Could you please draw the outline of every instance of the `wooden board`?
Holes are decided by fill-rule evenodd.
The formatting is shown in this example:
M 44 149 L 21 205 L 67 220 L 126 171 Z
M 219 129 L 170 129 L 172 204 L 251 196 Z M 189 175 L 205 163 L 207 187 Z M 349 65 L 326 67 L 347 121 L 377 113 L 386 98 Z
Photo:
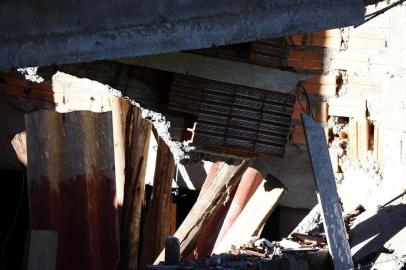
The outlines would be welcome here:
M 201 194 L 193 207 L 183 222 L 174 235 L 179 239 L 181 247 L 181 258 L 188 256 L 193 249 L 200 233 L 219 208 L 227 199 L 231 191 L 238 183 L 242 175 L 251 163 L 251 160 L 243 160 L 239 165 L 229 165 L 222 161 L 218 170 L 213 179 L 205 189 L 203 194 Z M 164 252 L 163 250 L 155 261 L 156 264 L 164 260 Z
M 256 191 L 242 211 L 235 222 L 227 232 L 222 241 L 214 248 L 213 253 L 219 254 L 225 252 L 231 251 L 231 245 L 234 245 L 238 247 L 248 242 L 252 236 L 256 235 L 258 230 L 260 230 L 277 205 L 282 196 L 287 189 L 283 184 L 273 177 L 273 179 L 264 179 Z

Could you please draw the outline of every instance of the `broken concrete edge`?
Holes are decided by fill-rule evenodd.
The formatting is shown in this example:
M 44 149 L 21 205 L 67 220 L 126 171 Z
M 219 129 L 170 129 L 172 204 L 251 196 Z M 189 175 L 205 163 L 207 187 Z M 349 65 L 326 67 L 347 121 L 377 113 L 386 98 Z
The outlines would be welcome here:
M 159 136 L 163 139 L 170 149 L 174 157 L 176 164 L 182 161 L 186 162 L 192 158 L 188 154 L 195 148 L 188 145 L 186 141 L 180 142 L 172 140 L 171 135 L 169 130 L 171 126 L 170 122 L 166 118 L 163 114 L 154 111 L 143 107 L 137 102 L 129 96 L 123 95 L 122 91 L 113 88 L 108 85 L 100 83 L 101 82 L 91 80 L 87 78 L 80 78 L 76 76 L 57 71 L 57 72 L 51 75 L 52 80 L 52 84 L 58 84 L 59 80 L 63 86 L 63 82 L 60 80 L 67 76 L 70 78 L 74 78 L 79 80 L 83 80 L 92 85 L 92 90 L 94 87 L 95 92 L 99 92 L 104 95 L 121 98 L 128 101 L 132 105 L 141 109 L 142 113 L 142 117 L 152 123 Z M 27 80 L 37 83 L 45 79 L 37 74 L 38 68 L 34 67 L 32 68 L 20 69 L 19 72 L 23 74 Z M 60 113 L 65 113 L 69 112 L 59 105 L 62 104 L 57 104 L 54 110 Z M 104 110 L 108 112 L 108 109 Z
M 82 26 L 82 20 L 78 19 L 76 23 L 69 25 L 70 20 L 59 19 L 60 32 L 55 32 L 55 25 L 49 25 L 46 20 L 38 26 L 25 27 L 28 30 L 13 33 L 13 27 L 5 27 L 10 31 L 5 34 L 5 40 L 0 40 L 0 53 L 3 57 L 0 62 L 0 69 L 8 69 L 13 67 L 41 66 L 54 64 L 71 63 L 157 54 L 176 51 L 209 47 L 215 45 L 222 45 L 245 42 L 266 38 L 285 36 L 305 32 L 317 31 L 357 24 L 364 20 L 365 8 L 363 1 L 344 0 L 339 2 L 331 1 L 297 1 L 293 4 L 280 1 L 271 1 L 265 4 L 258 1 L 251 1 L 240 2 L 237 8 L 227 10 L 228 6 L 218 6 L 219 11 L 216 15 L 206 10 L 201 14 L 196 14 L 192 17 L 181 14 L 182 4 L 176 2 L 173 8 L 161 7 L 161 12 L 167 13 L 169 21 L 155 10 L 149 10 L 144 15 L 141 22 L 125 13 L 128 17 L 126 21 L 113 25 L 115 29 L 107 29 L 106 22 L 99 18 L 106 16 L 94 17 L 94 10 L 88 9 L 92 14 L 85 13 L 86 8 L 76 8 L 83 13 L 68 15 L 74 17 L 93 18 L 93 22 L 85 21 Z M 6 26 L 10 25 L 10 17 L 24 15 L 16 15 L 10 6 L 2 6 L 7 14 L 1 22 Z M 54 4 L 49 4 L 50 8 L 43 12 L 42 17 L 55 17 L 45 12 L 60 14 L 56 9 L 62 9 L 67 7 Z M 101 3 L 101 11 L 113 17 L 119 14 L 108 14 L 113 10 L 108 5 Z M 151 8 L 150 4 L 139 0 L 138 5 L 146 9 Z M 195 12 L 201 8 L 198 3 L 191 7 Z M 23 22 L 32 20 L 28 17 L 20 20 Z M 93 29 L 86 27 L 85 23 L 93 25 Z M 25 6 L 27 10 L 33 7 Z M 43 27 L 39 31 L 36 27 Z
M 146 107 L 134 100 L 128 90 L 114 88 L 108 84 L 94 80 L 94 74 L 90 74 L 91 79 L 87 77 L 88 74 L 79 68 L 77 72 L 71 70 L 69 65 L 61 66 L 56 69 L 47 67 L 38 69 L 37 67 L 22 69 L 18 71 L 23 74 L 27 80 L 35 82 L 52 79 L 52 83 L 55 89 L 65 89 L 61 92 L 66 92 L 66 89 L 75 90 L 71 93 L 77 94 L 77 89 L 73 89 L 75 85 L 71 81 L 66 79 L 65 76 L 85 81 L 86 85 L 80 90 L 86 93 L 91 92 L 98 96 L 98 91 L 104 96 L 110 95 L 127 100 L 133 105 L 138 107 L 142 110 L 142 114 L 144 118 L 152 122 L 159 135 L 169 146 L 175 158 L 176 163 L 186 164 L 195 162 L 199 160 L 217 161 L 221 160 L 234 165 L 236 160 L 243 158 L 252 158 L 252 155 L 245 153 L 232 153 L 225 150 L 219 152 L 219 149 L 213 149 L 206 147 L 191 146 L 188 141 L 178 141 L 172 138 L 171 131 L 171 125 L 164 115 Z M 303 75 L 291 72 L 287 72 L 278 70 L 272 70 L 279 79 L 276 79 L 276 84 L 283 85 L 282 81 L 282 77 L 288 77 L 290 87 L 294 87 L 298 80 L 307 75 Z M 55 110 L 59 112 L 69 112 L 69 104 L 65 106 L 65 101 L 60 100 L 56 105 Z M 110 110 L 107 103 L 106 106 L 99 109 L 102 111 Z M 139 82 L 141 88 L 149 88 L 142 83 Z M 263 76 L 269 77 L 265 71 L 262 71 Z M 98 109 L 92 107 L 92 111 L 97 111 Z M 250 78 L 254 81 L 254 78 Z

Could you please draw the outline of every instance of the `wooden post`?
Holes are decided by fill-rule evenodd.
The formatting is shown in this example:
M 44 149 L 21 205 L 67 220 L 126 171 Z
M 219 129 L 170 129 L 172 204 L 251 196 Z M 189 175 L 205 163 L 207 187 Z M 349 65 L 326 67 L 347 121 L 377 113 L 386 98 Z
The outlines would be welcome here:
M 235 222 L 227 232 L 224 237 L 214 249 L 213 253 L 219 254 L 231 250 L 231 245 L 235 245 L 238 247 L 248 242 L 252 236 L 257 235 L 258 230 L 260 230 L 277 205 L 282 196 L 286 192 L 287 188 L 279 181 L 274 177 L 271 179 L 264 179 L 257 189 L 256 191 L 242 211 Z
M 171 198 L 173 177 L 174 173 L 175 164 L 173 156 L 169 148 L 163 140 L 159 137 L 158 142 L 157 154 L 153 187 L 153 195 L 151 205 L 147 213 L 146 221 L 144 225 L 143 231 L 142 260 L 141 265 L 149 264 L 153 263 L 156 257 L 165 246 L 165 240 L 171 233 L 171 215 L 172 202 Z
M 321 206 L 321 211 L 329 248 L 333 261 L 335 270 L 344 270 L 353 269 L 353 264 L 349 245 L 342 215 L 342 210 L 337 192 L 335 179 L 327 146 L 323 129 L 313 120 L 307 115 L 302 113 L 302 121 L 305 131 L 308 149 L 314 175 L 319 203 Z
M 126 153 L 126 174 L 123 205 L 121 213 L 120 236 L 120 258 L 119 269 L 127 270 L 128 269 L 137 269 L 138 265 L 138 257 L 140 245 L 140 232 L 142 207 L 144 203 L 145 189 L 145 173 L 148 156 L 149 141 L 151 130 L 151 124 L 146 120 L 142 118 L 140 109 L 134 106 L 129 111 L 127 118 L 126 144 L 128 147 Z
M 200 233 L 215 213 L 218 208 L 227 200 L 229 193 L 238 183 L 242 175 L 249 166 L 251 162 L 250 160 L 244 160 L 238 165 L 229 165 L 223 162 L 220 163 L 218 171 L 205 189 L 204 193 L 198 199 L 186 218 L 178 229 L 174 236 L 179 239 L 181 247 L 181 258 L 188 256 L 192 250 Z M 163 250 L 155 261 L 156 264 L 164 260 L 164 252 Z
M 123 205 L 124 192 L 125 174 L 125 140 L 123 124 L 124 125 L 126 124 L 122 122 L 123 107 L 122 103 L 121 98 L 115 97 L 110 98 L 112 113 L 113 139 L 114 141 L 114 155 L 115 169 L 116 191 L 116 202 L 119 207 Z
M 179 264 L 180 258 L 180 245 L 179 240 L 175 237 L 169 236 L 166 238 L 165 245 L 165 264 L 170 265 L 174 265 Z

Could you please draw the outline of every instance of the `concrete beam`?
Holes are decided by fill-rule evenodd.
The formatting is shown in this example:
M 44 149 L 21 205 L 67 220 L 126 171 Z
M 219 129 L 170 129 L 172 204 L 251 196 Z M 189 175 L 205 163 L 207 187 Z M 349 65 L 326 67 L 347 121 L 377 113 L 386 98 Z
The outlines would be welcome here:
M 351 252 L 347 238 L 346 231 L 342 215 L 342 211 L 339 198 L 337 192 L 336 184 L 329 153 L 323 129 L 308 115 L 301 113 L 302 121 L 305 131 L 307 144 L 315 181 L 319 203 L 321 207 L 321 213 L 323 218 L 323 222 L 329 249 L 333 262 L 335 270 L 344 270 L 353 269 L 353 264 L 351 256 Z
M 1 1 L 0 6 L 2 13 L 0 21 L 3 30 L 0 39 L 0 70 L 15 67 L 37 66 L 129 57 L 155 54 L 251 41 L 259 39 L 284 36 L 304 32 L 318 31 L 357 24 L 364 20 L 365 7 L 362 0 L 293 0 L 289 1 L 279 0 L 226 0 L 222 1 L 212 0 L 201 0 L 187 1 L 183 0 L 165 1 L 133 0 L 102 1 L 67 1 L 41 0 L 37 1 Z
M 307 79 L 310 75 L 301 74 L 293 72 L 276 69 L 240 62 L 218 58 L 205 56 L 194 54 L 181 52 L 181 53 L 164 54 L 153 56 L 149 56 L 119 60 L 124 63 L 182 74 L 188 75 L 221 82 L 246 86 L 269 90 L 277 92 L 288 93 L 293 91 L 298 81 Z

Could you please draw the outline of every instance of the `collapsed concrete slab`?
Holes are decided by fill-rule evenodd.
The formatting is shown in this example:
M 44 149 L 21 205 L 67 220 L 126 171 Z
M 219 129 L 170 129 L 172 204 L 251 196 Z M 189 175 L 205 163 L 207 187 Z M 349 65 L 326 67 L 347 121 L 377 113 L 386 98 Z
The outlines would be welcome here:
M 191 1 L 152 2 L 147 0 L 134 1 L 120 0 L 113 3 L 103 0 L 96 3 L 89 1 L 59 1 L 45 0 L 40 2 L 28 1 L 24 2 L 6 1 L 0 4 L 2 14 L 0 22 L 4 30 L 0 39 L 0 69 L 7 69 L 13 67 L 20 67 L 79 62 L 154 54 L 243 42 L 266 38 L 284 36 L 307 31 L 316 31 L 357 24 L 364 20 L 365 9 L 363 1 L 345 0 L 339 2 L 332 0 L 325 1 L 305 0 L 290 1 L 270 0 L 264 2 L 259 0 L 253 1 L 242 0 L 234 1 L 199 0 Z

